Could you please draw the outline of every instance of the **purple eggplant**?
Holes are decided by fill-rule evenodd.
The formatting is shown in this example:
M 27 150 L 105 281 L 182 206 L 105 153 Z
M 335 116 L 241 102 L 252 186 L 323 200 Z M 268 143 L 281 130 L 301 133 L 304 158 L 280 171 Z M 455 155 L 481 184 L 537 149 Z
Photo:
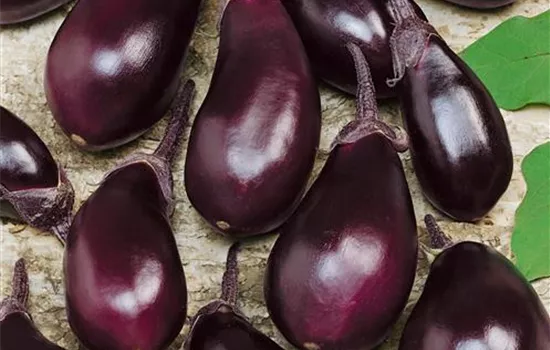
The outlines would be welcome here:
M 511 147 L 505 124 L 501 114 L 491 95 L 476 75 L 447 45 L 431 25 L 417 18 L 411 5 L 405 0 L 391 0 L 395 15 L 396 28 L 392 35 L 391 43 L 395 67 L 395 79 L 389 80 L 391 84 L 402 82 L 401 105 L 404 121 L 409 134 L 412 158 L 416 174 L 426 197 L 440 211 L 459 221 L 476 221 L 484 217 L 493 207 L 507 188 L 511 178 L 513 163 Z
M 0 25 L 18 23 L 32 19 L 51 11 L 72 0 L 2 0 L 0 3 Z
M 132 349 L 163 350 L 176 338 L 186 319 L 187 299 L 186 282 L 175 239 L 168 219 L 173 210 L 171 166 L 185 125 L 194 83 L 190 80 L 176 99 L 176 104 L 164 138 L 153 155 L 138 154 L 131 157 L 107 175 L 99 187 L 80 208 L 69 231 L 64 262 L 66 297 L 68 320 L 73 331 L 88 350 L 127 350 Z
M 440 230 L 432 216 L 428 215 L 425 220 L 428 231 L 432 239 L 432 246 L 436 248 L 446 248 L 433 262 L 424 290 L 407 323 L 400 344 L 399 350 L 450 350 L 473 349 L 548 350 L 550 345 L 550 318 L 533 288 L 509 260 L 495 250 L 483 244 L 472 242 L 464 242 L 453 245 Z
M 0 217 L 21 221 L 42 230 L 55 233 L 61 241 L 65 239 L 64 235 L 70 223 L 74 200 L 74 191 L 62 168 L 55 162 L 47 147 L 35 132 L 19 118 L 0 105 Z
M 475 9 L 483 9 L 481 10 L 500 8 L 511 4 L 515 2 L 515 0 L 445 0 L 445 1 L 462 6 Z
M 221 21 L 219 53 L 210 88 L 192 127 L 188 148 L 185 171 L 185 185 L 190 201 L 207 222 L 223 234 L 242 237 L 266 233 L 280 226 L 293 212 L 302 196 L 312 169 L 320 136 L 321 116 L 319 94 L 301 41 L 288 15 L 279 0 L 229 0 Z
M 346 126 L 337 137 L 327 161 L 319 176 L 292 217 L 285 225 L 269 257 L 266 278 L 265 295 L 269 312 L 276 326 L 293 345 L 303 350 L 372 349 L 384 340 L 405 306 L 414 281 L 417 257 L 417 238 L 415 217 L 409 190 L 400 160 L 396 152 L 406 150 L 406 138 L 398 136 L 392 128 L 378 119 L 375 95 L 367 63 L 358 46 L 350 44 L 349 48 L 356 63 L 358 86 L 357 119 Z
M 0 349 L 5 350 L 64 350 L 44 337 L 36 327 L 26 307 L 29 293 L 29 286 L 27 273 L 24 260 L 20 258 L 15 265 L 12 283 L 12 294 L 0 303 Z
M 76 145 L 86 150 L 97 151 L 119 146 L 136 138 L 146 131 L 164 115 L 177 90 L 185 53 L 195 26 L 201 0 L 117 0 L 80 0 L 75 6 L 65 20 L 56 35 L 48 53 L 45 76 L 45 89 L 49 106 L 57 123 Z
M 355 94 L 357 89 L 356 75 L 353 62 L 345 46 L 348 41 L 359 45 L 369 61 L 378 98 L 395 97 L 395 91 L 386 84 L 386 80 L 392 73 L 392 64 L 389 40 L 393 27 L 392 19 L 389 9 L 387 0 L 281 0 L 291 16 L 302 39 L 315 72 L 318 76 L 331 85 L 350 94 Z M 415 3 L 411 2 L 416 8 L 418 14 L 425 18 L 420 8 Z
M 237 307 L 238 285 L 238 270 L 237 263 L 238 243 L 234 243 L 228 252 L 226 272 L 223 277 L 221 298 L 212 302 L 201 308 L 194 318 L 189 335 L 181 350 L 283 350 L 274 341 L 254 328 L 247 320 Z

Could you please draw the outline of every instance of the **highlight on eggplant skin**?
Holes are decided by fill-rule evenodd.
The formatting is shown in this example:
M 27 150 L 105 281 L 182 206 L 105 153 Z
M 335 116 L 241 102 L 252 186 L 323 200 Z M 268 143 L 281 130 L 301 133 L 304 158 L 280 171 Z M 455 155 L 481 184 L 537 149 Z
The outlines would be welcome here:
M 548 350 L 550 343 L 550 318 L 536 292 L 531 285 L 508 259 L 491 247 L 477 242 L 462 242 L 454 245 L 450 244 L 438 255 L 432 264 L 423 292 L 407 321 L 400 343 L 399 350 L 439 350 L 475 348 L 493 349 L 536 350 Z M 426 221 L 430 220 L 435 224 L 435 219 L 426 217 Z M 427 224 L 430 235 L 434 235 L 431 228 Z
M 349 56 L 345 46 L 347 42 L 352 42 L 360 46 L 364 55 L 368 57 L 378 98 L 388 98 L 396 95 L 395 89 L 388 86 L 385 81 L 392 73 L 392 58 L 389 43 L 389 39 L 393 29 L 393 24 L 387 0 L 281 0 L 292 19 L 302 39 L 314 71 L 319 77 L 329 84 L 349 94 L 356 94 L 357 84 L 353 61 Z M 411 0 L 420 17 L 426 18 L 421 9 Z
M 186 51 L 197 20 L 201 0 L 116 0 L 79 0 L 59 29 L 48 52 L 45 75 L 45 88 L 48 104 L 55 119 L 61 128 L 78 147 L 90 151 L 99 151 L 116 147 L 131 141 L 141 135 L 158 121 L 164 115 L 176 93 Z
M 187 194 L 193 206 L 210 225 L 222 234 L 235 237 L 247 237 L 271 232 L 285 222 L 296 207 L 304 192 L 314 163 L 320 136 L 321 116 L 319 93 L 304 48 L 288 14 L 278 0 L 230 0 L 225 9 L 220 27 L 220 43 L 217 61 L 209 91 L 195 119 L 190 135 L 184 176 Z
M 492 9 L 500 8 L 505 6 L 510 5 L 517 0 L 445 0 L 445 1 L 468 8 L 485 10 Z
M 170 220 L 174 206 L 171 169 L 187 120 L 189 106 L 195 83 L 189 81 L 178 94 L 166 132 L 153 155 L 137 154 L 129 158 L 109 173 L 96 190 L 83 204 L 74 218 L 68 234 L 64 259 L 64 274 L 67 315 L 72 330 L 88 350 L 120 350 L 135 349 L 164 350 L 170 345 L 179 333 L 186 319 L 187 307 L 187 292 L 185 276 Z
M 41 332 L 36 327 L 27 309 L 26 305 L 28 300 L 29 288 L 28 276 L 24 259 L 19 259 L 16 263 L 14 269 L 14 274 L 12 280 L 12 292 L 10 296 L 2 300 L 0 304 L 0 349 L 5 350 L 64 350 L 43 336 Z
M 73 0 L 2 0 L 0 3 L 0 25 L 13 24 L 22 22 L 33 19 L 51 11 Z
M 439 210 L 458 221 L 475 222 L 484 217 L 496 204 L 507 188 L 511 179 L 513 164 L 512 149 L 503 117 L 492 96 L 477 76 L 448 46 L 432 27 L 415 16 L 406 0 L 391 0 L 403 13 L 397 12 L 397 25 L 392 38 L 392 49 L 395 56 L 395 79 L 390 80 L 402 84 L 400 98 L 404 123 L 410 137 L 410 147 L 414 169 L 426 198 Z M 411 23 L 415 26 L 412 30 Z
M 269 257 L 264 288 L 266 303 L 273 322 L 291 344 L 302 350 L 333 350 L 337 349 L 356 350 L 372 349 L 385 340 L 404 308 L 413 285 L 417 261 L 417 236 L 415 215 L 404 171 L 396 149 L 403 150 L 404 141 L 397 137 L 389 126 L 378 119 L 375 96 L 365 60 L 359 47 L 351 45 L 357 65 L 359 89 L 356 120 L 348 124 L 340 133 L 320 174 L 293 215 L 283 227 Z
M 54 233 L 62 242 L 64 239 L 63 235 L 70 223 L 74 200 L 74 191 L 62 168 L 56 163 L 47 147 L 35 132 L 22 120 L 4 107 L 0 106 L 0 217 L 26 223 L 41 230 Z

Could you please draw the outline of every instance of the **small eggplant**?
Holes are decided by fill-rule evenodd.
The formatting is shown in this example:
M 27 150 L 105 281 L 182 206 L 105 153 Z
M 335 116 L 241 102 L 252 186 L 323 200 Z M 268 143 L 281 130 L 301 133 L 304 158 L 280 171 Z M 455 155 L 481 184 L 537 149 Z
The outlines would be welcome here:
M 402 82 L 401 105 L 404 121 L 409 134 L 413 164 L 424 194 L 435 207 L 447 215 L 459 221 L 477 221 L 486 215 L 493 207 L 507 188 L 511 178 L 513 163 L 511 147 L 505 124 L 500 111 L 488 91 L 476 75 L 447 45 L 432 26 L 418 18 L 408 0 L 391 0 L 397 24 L 391 39 L 395 76 L 389 83 Z
M 20 258 L 15 265 L 12 283 L 12 294 L 0 303 L 0 349 L 5 350 L 65 350 L 45 338 L 35 326 L 31 316 L 28 312 L 26 307 L 29 291 L 28 277 L 24 260 Z
M 55 119 L 62 129 L 78 147 L 89 151 L 98 151 L 119 146 L 140 136 L 164 115 L 177 90 L 185 53 L 195 26 L 201 0 L 79 0 L 61 26 L 52 43 L 47 58 L 45 77 L 45 90 L 48 103 Z
M 503 7 L 511 4 L 515 2 L 515 0 L 445 0 L 445 1 L 458 5 L 470 8 L 484 10 L 489 9 L 493 9 Z
M 0 25 L 11 24 L 22 22 L 38 17 L 59 7 L 71 1 L 72 0 L 2 0 L 0 3 Z
M 0 105 L 0 217 L 11 219 L 24 222 L 43 231 L 53 232 L 62 241 L 66 240 L 64 236 L 69 226 L 74 202 L 74 191 L 62 168 L 56 163 L 46 146 L 35 132 L 19 118 Z
M 446 248 L 433 262 L 424 290 L 420 298 L 407 322 L 400 343 L 399 350 L 449 350 L 472 349 L 546 350 L 550 348 L 550 318 L 533 288 L 509 260 L 495 250 L 483 244 L 472 242 L 464 242 L 454 245 L 440 230 L 432 216 L 428 215 L 425 220 L 434 248 Z
M 164 350 L 176 338 L 186 319 L 187 301 L 186 282 L 176 243 L 169 221 L 173 208 L 171 166 L 185 125 L 194 84 L 190 80 L 183 88 L 180 96 L 176 97 L 176 104 L 164 138 L 153 155 L 138 154 L 133 156 L 107 175 L 99 187 L 80 208 L 72 224 L 68 235 L 64 263 L 66 297 L 68 320 L 73 331 L 88 350 L 127 350 L 131 349 Z
M 358 85 L 357 118 L 346 126 L 337 137 L 327 161 L 319 176 L 292 217 L 285 225 L 269 257 L 266 278 L 265 295 L 269 312 L 276 326 L 293 345 L 303 350 L 372 349 L 383 341 L 400 315 L 405 306 L 414 281 L 417 258 L 417 238 L 415 216 L 405 175 L 396 150 L 406 150 L 406 138 L 398 137 L 392 128 L 378 119 L 375 95 L 367 63 L 358 46 L 350 43 L 349 48 L 356 63 Z
M 221 300 L 213 301 L 199 310 L 193 321 L 189 335 L 181 350 L 283 350 L 274 341 L 254 328 L 247 320 L 237 307 L 238 283 L 238 270 L 237 263 L 238 243 L 235 243 L 230 249 L 228 254 L 226 271 L 223 276 Z
M 395 91 L 386 84 L 386 80 L 392 73 L 391 51 L 389 45 L 389 40 L 393 27 L 392 18 L 389 11 L 388 0 L 338 0 L 334 1 L 318 0 L 281 0 L 293 20 L 305 46 L 314 71 L 318 76 L 331 85 L 350 94 L 355 94 L 357 89 L 356 75 L 353 62 L 346 48 L 345 44 L 350 41 L 360 46 L 365 56 L 368 57 L 378 98 L 395 97 Z M 421 9 L 411 0 L 411 4 L 416 7 L 417 12 L 421 17 L 425 18 Z
M 321 116 L 319 94 L 303 46 L 291 20 L 279 0 L 229 0 L 221 21 L 219 52 L 210 88 L 192 127 L 188 148 L 185 172 L 185 183 L 188 196 L 193 205 L 206 221 L 223 234 L 242 237 L 266 233 L 276 229 L 292 214 L 302 196 L 313 166 L 320 136 Z

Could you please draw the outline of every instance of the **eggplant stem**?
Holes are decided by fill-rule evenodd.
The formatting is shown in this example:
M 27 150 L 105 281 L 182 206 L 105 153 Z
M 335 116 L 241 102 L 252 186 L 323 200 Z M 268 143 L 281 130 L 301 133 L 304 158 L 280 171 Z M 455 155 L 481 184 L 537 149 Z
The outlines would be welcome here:
M 390 37 L 390 47 L 393 64 L 393 77 L 386 80 L 386 84 L 390 87 L 394 87 L 403 79 L 407 68 L 416 66 L 423 54 L 429 38 L 434 35 L 438 35 L 436 30 L 422 17 L 417 14 L 410 0 L 390 0 L 389 8 L 395 24 L 393 31 Z
M 12 292 L 11 297 L 23 306 L 26 305 L 28 299 L 29 293 L 29 281 L 24 259 L 22 257 L 16 262 L 12 279 Z
M 58 239 L 65 246 L 68 235 L 71 224 L 71 219 L 72 218 L 68 217 L 63 220 L 56 226 L 52 227 L 50 230 Z
M 371 73 L 368 62 L 367 61 L 359 46 L 353 43 L 348 43 L 346 46 L 353 58 L 354 62 L 357 79 L 357 119 L 378 120 L 378 110 L 375 95 L 375 91 Z
M 163 138 L 154 153 L 155 156 L 164 160 L 171 165 L 177 153 L 178 147 L 181 141 L 181 137 L 186 126 L 189 115 L 189 109 L 194 91 L 195 85 L 194 80 L 188 80 L 178 92 L 175 98 L 171 111 L 171 117 Z
M 230 248 L 228 252 L 226 264 L 226 270 L 224 273 L 222 280 L 222 293 L 220 299 L 228 303 L 231 307 L 236 307 L 238 292 L 238 275 L 239 273 L 237 257 L 240 248 L 240 244 L 236 241 Z
M 335 145 L 350 142 L 354 142 L 363 137 L 371 133 L 378 132 L 384 135 L 391 143 L 394 148 L 397 152 L 405 152 L 408 148 L 408 136 L 401 128 L 393 127 L 379 119 L 375 90 L 370 69 L 367 61 L 359 46 L 350 42 L 346 46 L 353 58 L 357 77 L 357 111 L 356 120 L 346 125 L 338 135 L 332 144 L 331 149 L 335 147 Z
M 452 239 L 445 234 L 437 223 L 435 219 L 431 214 L 427 214 L 424 219 L 427 231 L 430 237 L 430 243 L 432 248 L 438 249 L 442 249 L 447 247 L 453 244 Z
M 390 7 L 391 14 L 393 18 L 397 24 L 401 23 L 408 19 L 418 19 L 418 18 L 412 5 L 409 0 L 390 0 L 389 9 Z

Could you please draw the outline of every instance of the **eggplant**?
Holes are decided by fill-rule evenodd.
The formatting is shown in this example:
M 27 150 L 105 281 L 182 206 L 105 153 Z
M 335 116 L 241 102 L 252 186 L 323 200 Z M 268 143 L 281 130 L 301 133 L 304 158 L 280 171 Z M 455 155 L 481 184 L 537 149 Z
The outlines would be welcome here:
M 321 117 L 319 94 L 302 43 L 286 11 L 278 0 L 230 0 L 225 8 L 220 26 L 220 44 L 218 56 L 209 91 L 192 126 L 185 168 L 185 185 L 190 202 L 206 221 L 220 233 L 235 237 L 246 237 L 270 232 L 280 226 L 293 212 L 303 194 L 314 163 L 320 136 Z
M 0 3 L 0 25 L 19 23 L 38 17 L 55 9 L 71 1 L 72 0 L 3 0 Z
M 399 350 L 449 350 L 474 349 L 547 350 L 550 345 L 550 318 L 536 293 L 529 283 L 508 259 L 492 248 L 478 242 L 463 242 L 454 244 L 447 238 L 441 238 L 443 235 L 432 215 L 427 215 L 425 221 L 434 248 L 446 248 L 436 258 L 432 264 L 424 289 L 407 322 L 400 343 Z
M 190 332 L 181 350 L 283 350 L 276 343 L 253 327 L 239 309 L 237 305 L 238 289 L 238 276 L 237 255 L 239 248 L 239 243 L 234 243 L 228 252 L 226 268 L 222 283 L 222 294 L 220 299 L 211 302 L 199 310 L 193 320 Z
M 32 129 L 14 114 L 0 105 L 0 217 L 26 223 L 41 230 L 54 233 L 61 241 L 65 240 L 65 234 L 70 224 L 74 200 L 74 191 L 62 168 L 56 163 L 46 145 Z
M 88 151 L 98 151 L 120 146 L 140 136 L 164 115 L 176 93 L 185 55 L 197 18 L 201 0 L 159 0 L 155 1 L 141 0 L 137 1 L 125 0 L 81 0 L 76 4 L 59 29 L 48 52 L 45 75 L 45 88 L 48 104 L 57 123 L 77 146 Z
M 0 302 L 0 348 L 3 350 L 64 350 L 43 336 L 41 332 L 35 326 L 31 316 L 26 307 L 29 293 L 29 281 L 24 259 L 19 259 L 15 264 L 12 282 L 12 294 Z
M 378 119 L 375 95 L 367 63 L 358 46 L 349 44 L 350 49 L 357 66 L 359 92 L 357 103 L 357 119 L 349 123 L 337 136 L 328 159 L 319 176 L 290 220 L 284 225 L 269 257 L 265 285 L 265 296 L 269 312 L 275 324 L 288 341 L 298 348 L 306 350 L 372 349 L 385 339 L 405 306 L 414 281 L 417 258 L 417 237 L 415 215 L 403 168 L 396 152 L 406 150 L 406 138 Z
M 411 154 L 415 171 L 426 198 L 439 210 L 456 220 L 474 222 L 480 220 L 491 210 L 508 187 L 512 175 L 513 159 L 509 137 L 502 115 L 490 93 L 475 74 L 448 46 L 432 26 L 417 17 L 407 0 L 391 0 L 394 8 L 396 27 L 392 35 L 391 46 L 394 58 L 395 78 L 390 80 L 391 84 L 402 83 L 400 96 L 403 119 L 410 138 Z
M 445 0 L 445 1 L 468 8 L 485 10 L 498 8 L 506 6 L 511 4 L 515 2 L 515 0 Z
M 137 154 L 129 158 L 107 175 L 98 188 L 80 208 L 70 228 L 64 259 L 64 273 L 68 321 L 73 331 L 88 350 L 125 350 L 132 349 L 165 350 L 178 335 L 186 319 L 187 303 L 187 293 L 185 277 L 169 218 L 173 210 L 171 166 L 177 151 L 179 142 L 185 126 L 194 83 L 190 80 L 185 85 L 176 101 L 171 120 L 164 137 L 153 155 Z
M 386 84 L 386 79 L 392 75 L 392 58 L 389 43 L 389 39 L 393 29 L 393 25 L 388 0 L 281 0 L 292 18 L 303 41 L 313 68 L 316 74 L 327 83 L 349 94 L 356 94 L 357 84 L 354 64 L 346 49 L 346 42 L 352 42 L 360 46 L 364 55 L 368 57 L 375 86 L 377 97 L 381 98 L 394 97 L 396 93 L 395 89 L 391 88 Z M 411 0 L 419 16 L 426 18 L 421 9 Z

